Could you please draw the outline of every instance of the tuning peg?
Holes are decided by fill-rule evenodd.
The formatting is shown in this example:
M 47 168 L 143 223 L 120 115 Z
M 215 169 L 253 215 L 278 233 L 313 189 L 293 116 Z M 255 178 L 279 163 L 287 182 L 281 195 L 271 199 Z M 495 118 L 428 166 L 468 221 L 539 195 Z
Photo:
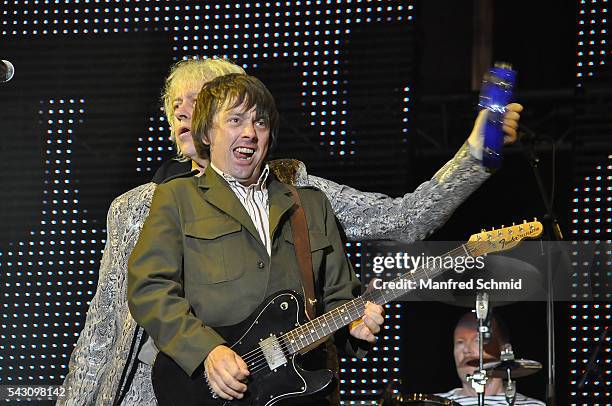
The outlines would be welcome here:
M 515 226 L 515 222 L 514 223 L 513 221 L 512 226 Z
M 525 220 L 523 220 L 523 224 L 526 224 L 528 222 Z
M 482 230 L 481 228 L 481 233 L 485 233 L 486 231 L 487 230 L 483 228 Z
M 537 221 L 537 217 L 534 217 L 533 220 L 535 223 Z
M 501 227 L 502 229 L 505 228 L 505 225 L 502 224 Z

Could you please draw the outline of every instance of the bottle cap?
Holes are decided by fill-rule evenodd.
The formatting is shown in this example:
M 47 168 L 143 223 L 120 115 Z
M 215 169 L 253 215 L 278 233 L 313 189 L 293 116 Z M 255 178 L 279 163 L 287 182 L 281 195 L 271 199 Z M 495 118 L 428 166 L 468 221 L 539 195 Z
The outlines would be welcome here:
M 512 68 L 512 64 L 507 62 L 500 61 L 496 61 L 494 64 L 495 69 L 496 68 L 507 69 L 511 70 Z

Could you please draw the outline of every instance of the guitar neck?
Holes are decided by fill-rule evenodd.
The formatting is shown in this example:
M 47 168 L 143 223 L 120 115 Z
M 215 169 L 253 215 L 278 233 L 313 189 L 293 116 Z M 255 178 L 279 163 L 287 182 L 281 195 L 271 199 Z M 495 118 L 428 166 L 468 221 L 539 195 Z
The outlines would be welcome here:
M 404 273 L 390 282 L 395 285 L 393 289 L 374 289 L 310 321 L 287 333 L 282 337 L 289 351 L 292 355 L 348 325 L 353 321 L 362 317 L 365 311 L 365 305 L 368 301 L 381 305 L 397 299 L 408 293 L 412 290 L 408 281 L 415 281 L 418 287 L 419 280 L 429 280 L 441 275 L 446 269 L 442 267 L 429 266 L 427 264 L 410 272 Z M 474 248 L 469 242 L 442 255 L 442 257 L 473 256 Z

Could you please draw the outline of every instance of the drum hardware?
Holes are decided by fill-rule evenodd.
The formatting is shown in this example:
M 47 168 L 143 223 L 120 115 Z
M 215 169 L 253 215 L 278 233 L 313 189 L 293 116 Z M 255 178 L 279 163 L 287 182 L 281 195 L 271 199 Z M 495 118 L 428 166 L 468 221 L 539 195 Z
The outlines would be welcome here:
M 419 393 L 413 393 L 403 398 L 401 405 L 420 406 L 460 406 L 458 403 L 439 396 L 425 394 Z
M 451 400 L 438 396 L 419 393 L 413 393 L 405 396 L 399 393 L 389 400 L 382 401 L 378 403 L 378 406 L 460 406 L 460 404 Z
M 503 346 L 500 356 L 501 362 L 507 364 L 506 370 L 507 374 L 507 379 L 504 383 L 504 392 L 506 400 L 509 406 L 513 406 L 515 401 L 516 391 L 516 386 L 512 378 L 511 369 L 508 363 L 514 361 L 514 354 L 511 345 L 508 343 Z
M 377 406 L 461 406 L 457 402 L 438 396 L 420 393 L 413 393 L 405 395 L 398 389 L 401 385 L 401 380 L 394 380 L 393 382 L 389 383 L 383 393 L 383 397 L 377 402 Z
M 485 390 L 488 379 L 493 378 L 502 379 L 504 384 L 504 395 L 509 406 L 513 406 L 517 395 L 516 379 L 522 377 L 530 375 L 542 369 L 542 364 L 536 361 L 521 359 L 516 359 L 511 344 L 505 344 L 501 346 L 500 360 L 495 360 L 491 358 L 484 359 L 485 354 L 484 347 L 488 340 L 492 335 L 490 324 L 491 316 L 489 310 L 495 306 L 511 303 L 516 300 L 516 294 L 510 295 L 506 292 L 478 292 L 476 299 L 475 311 L 478 324 L 478 358 L 467 362 L 467 365 L 478 368 L 474 373 L 466 377 L 478 395 L 478 405 L 485 405 Z M 459 406 L 457 402 L 437 396 L 419 393 L 404 395 L 397 388 L 397 382 L 391 382 L 384 393 L 384 397 L 376 404 L 380 406 L 401 406 L 405 405 L 418 406 L 436 406 L 440 405 Z M 531 264 L 512 258 L 497 256 L 488 256 L 486 261 L 488 265 L 485 272 L 492 278 L 504 271 L 503 268 L 511 268 L 527 279 L 541 281 L 538 270 Z M 463 306 L 467 305 L 467 296 L 455 297 L 453 304 Z M 528 292 L 523 299 L 531 296 L 535 292 Z M 474 300 L 472 295 L 471 306 L 474 306 Z M 496 303 L 491 300 L 492 296 Z
M 478 323 L 478 339 L 479 349 L 478 370 L 472 374 L 466 376 L 467 381 L 470 382 L 478 397 L 478 406 L 484 406 L 485 389 L 487 381 L 487 374 L 484 368 L 483 355 L 484 357 L 484 343 L 485 337 L 489 332 L 489 328 L 487 325 L 486 320 L 489 314 L 489 295 L 485 292 L 478 292 L 476 300 L 476 306 L 475 310 Z
M 485 337 L 490 336 L 490 329 L 487 323 L 489 316 L 489 295 L 485 292 L 478 292 L 476 300 L 476 306 L 475 311 L 478 322 L 478 331 L 479 355 L 478 360 L 469 361 L 467 364 L 478 368 L 474 373 L 466 377 L 478 395 L 478 406 L 484 406 L 485 389 L 488 378 L 499 378 L 504 380 L 504 395 L 509 406 L 513 406 L 516 398 L 516 384 L 514 379 L 532 374 L 543 368 L 539 362 L 530 360 L 516 359 L 511 345 L 507 343 L 502 346 L 500 356 L 500 361 L 484 363 L 484 349 Z
M 524 359 L 517 359 L 510 361 L 500 361 L 488 362 L 484 364 L 484 369 L 487 373 L 488 377 L 493 378 L 507 379 L 508 369 L 510 370 L 511 378 L 515 379 L 531 375 L 542 369 L 542 364 L 536 361 Z M 477 367 L 478 365 L 476 360 L 467 362 L 467 365 Z

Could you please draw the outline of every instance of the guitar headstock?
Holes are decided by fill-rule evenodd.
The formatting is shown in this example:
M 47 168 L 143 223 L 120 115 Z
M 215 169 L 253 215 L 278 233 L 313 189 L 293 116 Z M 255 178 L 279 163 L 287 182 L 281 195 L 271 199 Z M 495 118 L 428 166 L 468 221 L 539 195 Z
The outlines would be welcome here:
M 474 256 L 511 249 L 520 243 L 523 239 L 530 238 L 537 238 L 543 233 L 543 227 L 541 223 L 534 219 L 534 221 L 528 222 L 525 221 L 521 224 L 504 227 L 497 229 L 493 229 L 489 231 L 483 229 L 480 233 L 474 234 L 469 238 L 470 247 Z

